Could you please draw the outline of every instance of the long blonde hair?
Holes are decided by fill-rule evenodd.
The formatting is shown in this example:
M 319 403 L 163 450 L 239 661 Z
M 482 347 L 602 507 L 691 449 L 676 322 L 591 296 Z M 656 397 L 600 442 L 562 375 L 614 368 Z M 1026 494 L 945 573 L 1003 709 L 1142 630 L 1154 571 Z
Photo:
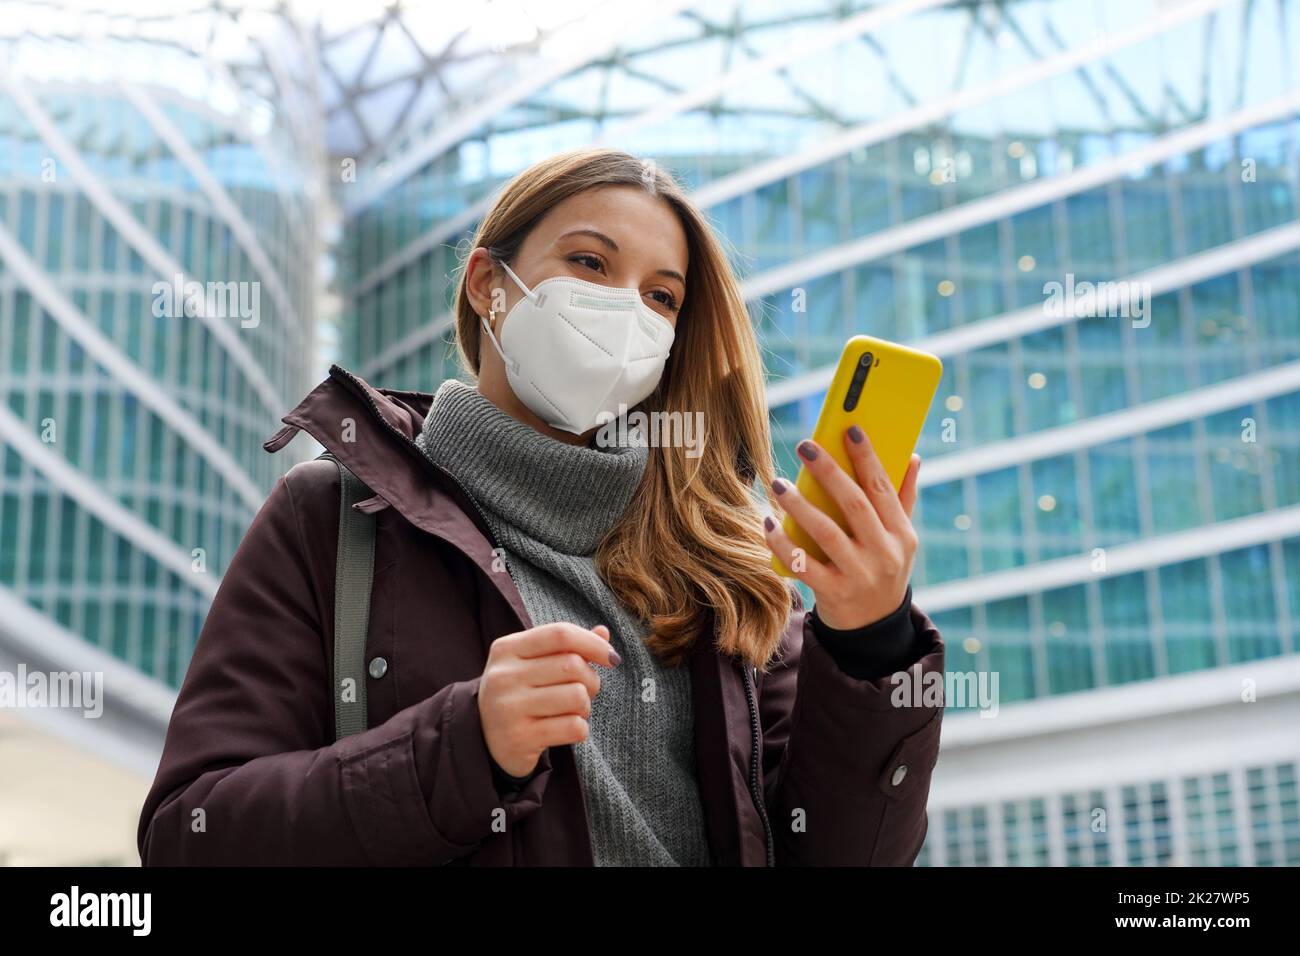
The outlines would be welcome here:
M 687 448 L 652 444 L 646 473 L 624 515 L 599 545 L 595 557 L 597 569 L 622 603 L 651 625 L 646 644 L 665 664 L 679 664 L 701 639 L 716 633 L 715 648 L 766 669 L 787 624 L 794 590 L 773 572 L 761 528 L 762 514 L 754 497 L 754 481 L 768 487 L 773 477 L 771 441 L 759 347 L 739 286 L 717 235 L 674 178 L 661 167 L 615 149 L 581 149 L 563 153 L 530 166 L 505 185 L 479 225 L 470 248 L 486 247 L 497 261 L 511 262 L 531 229 L 546 212 L 565 199 L 590 188 L 614 185 L 637 186 L 666 201 L 680 220 L 688 241 L 689 265 L 674 345 L 660 384 L 639 408 L 646 412 L 702 413 L 707 435 L 700 457 L 686 457 Z M 463 269 L 455 299 L 457 340 L 464 365 L 476 376 L 479 370 L 480 322 L 467 296 Z

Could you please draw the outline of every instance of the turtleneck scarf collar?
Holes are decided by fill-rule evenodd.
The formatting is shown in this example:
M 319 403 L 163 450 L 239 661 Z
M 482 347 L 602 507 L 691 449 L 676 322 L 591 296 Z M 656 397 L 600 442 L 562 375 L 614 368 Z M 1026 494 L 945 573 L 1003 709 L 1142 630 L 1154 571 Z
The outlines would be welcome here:
M 470 384 L 453 379 L 440 384 L 416 442 L 425 455 L 452 474 L 479 505 L 559 553 L 589 556 L 626 510 L 647 466 L 649 449 L 644 445 L 598 448 L 573 445 L 551 438 L 506 413 Z

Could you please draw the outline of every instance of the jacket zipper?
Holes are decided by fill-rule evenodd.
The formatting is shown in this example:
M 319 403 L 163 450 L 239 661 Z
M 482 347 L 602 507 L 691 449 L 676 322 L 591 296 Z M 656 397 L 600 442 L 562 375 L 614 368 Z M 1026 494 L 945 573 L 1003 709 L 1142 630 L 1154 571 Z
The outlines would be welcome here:
M 481 508 L 462 483 L 455 476 L 423 454 L 415 443 L 389 422 L 379 410 L 373 399 L 352 373 L 338 365 L 334 366 L 354 387 L 350 389 L 367 404 L 374 416 L 385 428 L 413 450 L 424 464 L 434 469 L 457 486 L 478 515 L 481 525 L 480 529 L 493 547 L 494 555 L 502 549 L 494 534 Z
M 759 769 L 761 761 L 760 742 L 760 726 L 754 692 L 751 688 L 750 675 L 748 665 L 743 659 L 739 663 L 745 690 L 750 719 L 752 735 L 752 752 L 750 781 L 751 795 L 757 808 L 764 831 L 766 852 L 766 865 L 770 867 L 775 866 L 773 837 L 759 783 Z

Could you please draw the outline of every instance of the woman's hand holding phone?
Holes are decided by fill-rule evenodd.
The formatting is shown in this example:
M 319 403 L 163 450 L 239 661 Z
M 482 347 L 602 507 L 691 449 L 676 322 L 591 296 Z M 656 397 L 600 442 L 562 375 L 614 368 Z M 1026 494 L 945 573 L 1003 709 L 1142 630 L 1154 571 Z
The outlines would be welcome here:
M 856 629 L 879 621 L 897 609 L 905 597 L 919 540 L 910 518 L 916 501 L 920 456 L 913 453 L 898 493 L 864 431 L 855 424 L 844 431 L 842 439 L 856 476 L 849 475 L 812 439 L 801 442 L 796 449 L 805 468 L 840 508 L 848 526 L 847 533 L 836 521 L 801 494 L 795 484 L 777 477 L 771 489 L 788 515 L 825 553 L 827 561 L 821 561 L 797 547 L 783 528 L 771 516 L 765 520 L 765 538 L 773 553 L 814 592 L 818 618 L 833 629 Z

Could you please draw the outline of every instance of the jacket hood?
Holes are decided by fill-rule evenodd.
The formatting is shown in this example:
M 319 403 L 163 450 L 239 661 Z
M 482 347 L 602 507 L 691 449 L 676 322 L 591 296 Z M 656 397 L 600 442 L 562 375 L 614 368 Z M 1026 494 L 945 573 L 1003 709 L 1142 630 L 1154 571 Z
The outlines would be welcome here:
M 308 432 L 330 453 L 342 459 L 343 445 L 355 443 L 356 429 L 373 429 L 389 438 L 413 442 L 419 432 L 433 400 L 433 393 L 375 387 L 354 373 L 334 363 L 330 368 L 328 376 L 319 384 L 291 411 L 280 420 L 286 425 L 263 444 L 264 449 L 272 453 L 280 451 L 299 429 Z M 352 413 L 359 409 L 368 413 L 357 419 Z

